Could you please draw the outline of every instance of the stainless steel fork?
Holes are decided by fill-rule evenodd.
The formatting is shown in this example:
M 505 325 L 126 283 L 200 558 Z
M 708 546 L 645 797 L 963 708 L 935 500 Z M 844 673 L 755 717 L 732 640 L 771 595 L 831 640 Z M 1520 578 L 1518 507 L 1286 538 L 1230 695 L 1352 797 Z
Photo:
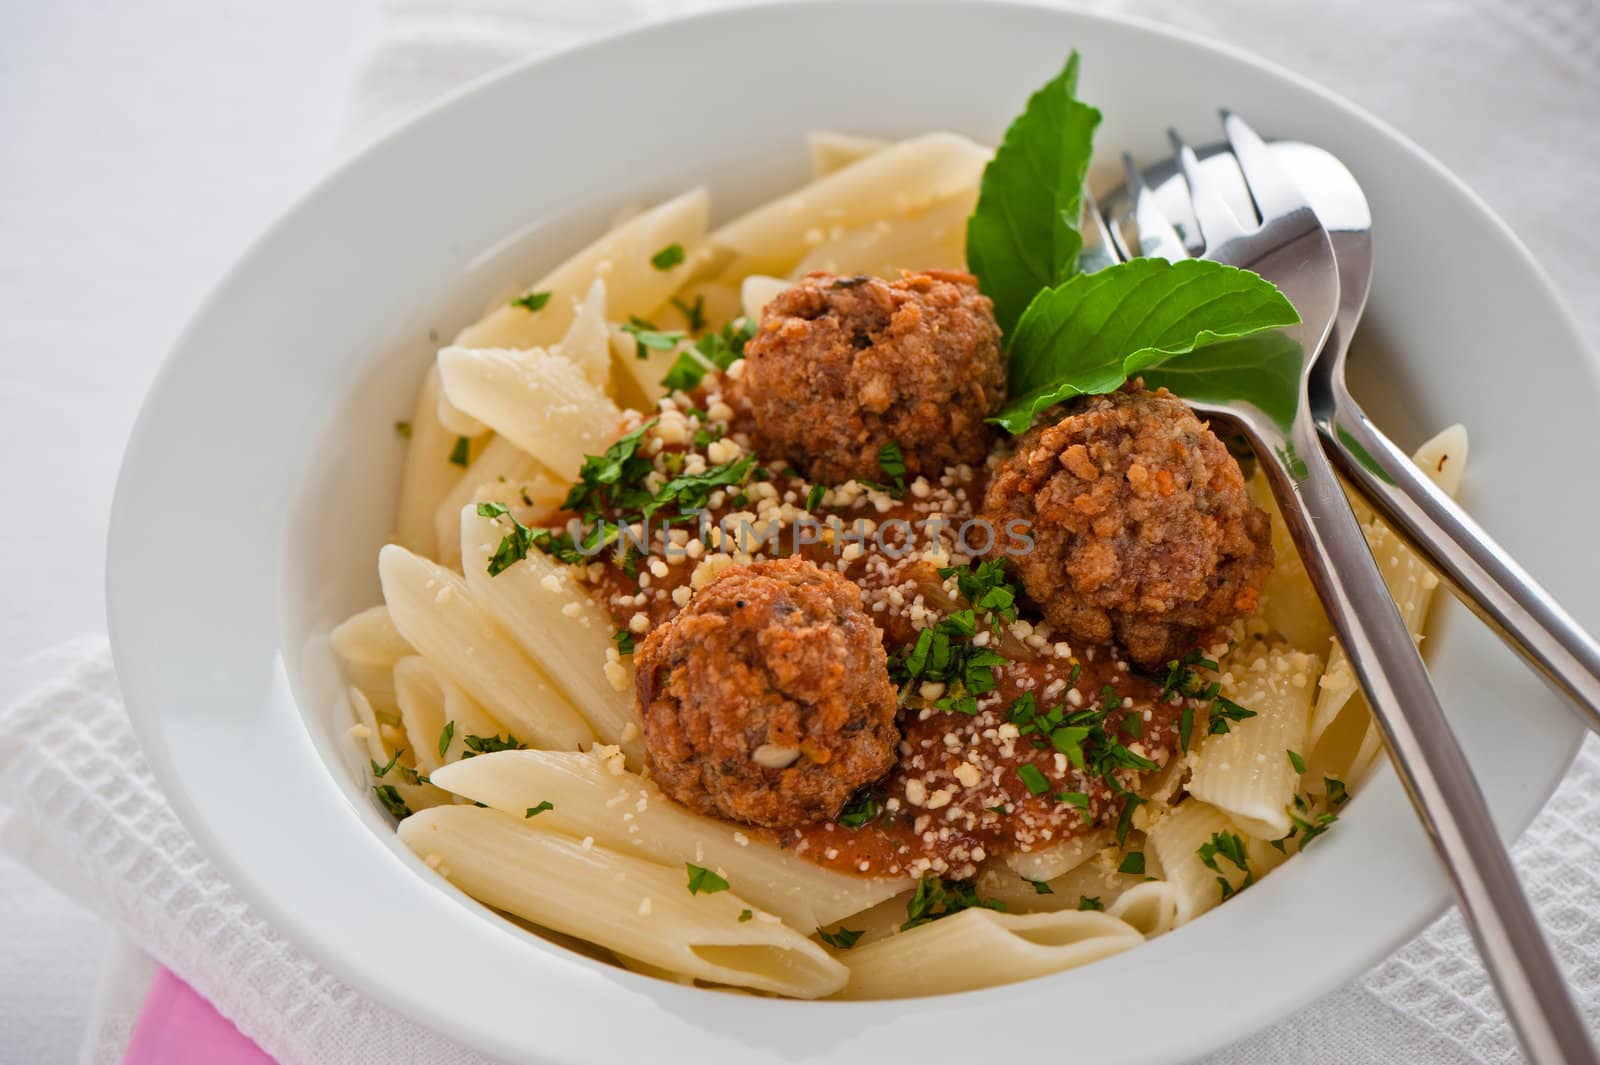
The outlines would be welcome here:
M 1256 271 L 1279 286 L 1300 311 L 1302 324 L 1284 332 L 1301 347 L 1298 404 L 1291 423 L 1283 425 L 1253 404 L 1192 402 L 1196 409 L 1243 432 L 1257 453 L 1314 585 L 1372 706 L 1395 767 L 1453 882 L 1461 908 L 1530 1060 L 1541 1065 L 1588 1065 L 1597 1061 L 1588 1034 L 1524 895 L 1477 782 L 1450 728 L 1422 661 L 1322 448 L 1311 413 L 1307 386 L 1312 367 L 1333 325 L 1339 299 L 1338 270 L 1328 235 L 1298 189 L 1285 177 L 1258 136 L 1236 115 L 1224 114 L 1223 125 L 1260 219 L 1241 220 L 1176 133 L 1172 134 L 1178 161 L 1189 187 L 1202 257 Z M 1140 253 L 1181 260 L 1191 253 L 1154 202 L 1135 165 L 1126 159 Z M 1093 208 L 1086 240 L 1127 255 Z

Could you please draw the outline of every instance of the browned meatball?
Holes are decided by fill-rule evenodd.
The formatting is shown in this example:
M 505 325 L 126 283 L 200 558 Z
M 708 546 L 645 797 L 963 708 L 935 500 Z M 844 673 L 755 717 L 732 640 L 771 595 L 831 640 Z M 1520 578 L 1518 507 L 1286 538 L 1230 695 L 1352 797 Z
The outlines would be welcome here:
M 759 448 L 764 455 L 786 458 L 818 482 L 836 484 L 852 479 L 883 480 L 877 455 L 884 444 L 899 443 L 909 474 L 939 475 L 949 464 L 982 462 L 991 437 L 985 419 L 999 408 L 1005 395 L 1005 376 L 992 302 L 978 292 L 973 276 L 937 271 L 903 276 L 896 281 L 815 273 L 773 299 L 765 308 L 757 335 L 748 343 L 742 389 L 751 405 Z
M 733 567 L 699 591 L 679 616 L 649 633 L 635 659 L 648 767 L 666 794 L 696 811 L 757 825 L 789 827 L 833 819 L 853 792 L 893 767 L 899 735 L 895 722 L 896 692 L 889 680 L 881 632 L 862 608 L 860 589 L 845 577 L 797 557 Z
M 1229 621 L 1255 610 L 1261 585 L 1272 565 L 1269 518 L 1248 499 L 1239 465 L 1209 428 L 1165 389 L 1148 393 L 1137 381 L 1124 392 L 1085 400 L 1057 424 L 1036 428 L 1019 439 L 1014 455 L 1001 464 L 986 493 L 985 516 L 999 528 L 1012 519 L 1028 521 L 1036 546 L 1013 560 L 1025 589 L 1051 622 L 1078 640 L 1104 644 L 1115 638 L 1134 662 L 1150 668 L 1192 649 Z

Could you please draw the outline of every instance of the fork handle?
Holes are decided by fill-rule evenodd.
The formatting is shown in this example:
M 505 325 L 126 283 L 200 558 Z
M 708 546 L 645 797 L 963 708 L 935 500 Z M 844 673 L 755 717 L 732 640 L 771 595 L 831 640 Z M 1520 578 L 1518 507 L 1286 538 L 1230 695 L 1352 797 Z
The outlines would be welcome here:
M 1569 707 L 1590 730 L 1600 734 L 1600 645 L 1448 495 L 1433 484 L 1370 420 L 1351 396 L 1335 389 L 1330 410 L 1319 412 L 1318 429 L 1333 459 L 1359 491 L 1451 587 L 1457 596 L 1484 622 L 1570 698 Z
M 1527 1055 L 1533 1065 L 1592 1065 L 1598 1060 L 1562 974 L 1543 937 L 1470 766 L 1453 733 L 1414 642 L 1401 617 L 1325 453 L 1302 396 L 1302 409 L 1287 439 L 1266 437 L 1248 426 L 1290 531 L 1375 715 L 1394 766 L 1452 880 L 1460 907 Z

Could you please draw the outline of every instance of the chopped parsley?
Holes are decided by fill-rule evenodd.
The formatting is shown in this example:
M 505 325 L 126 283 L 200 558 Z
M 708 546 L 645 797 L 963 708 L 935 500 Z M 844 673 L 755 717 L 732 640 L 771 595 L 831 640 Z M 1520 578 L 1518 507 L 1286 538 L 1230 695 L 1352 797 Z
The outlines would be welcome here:
M 814 514 L 824 499 L 826 492 L 826 487 L 821 484 L 813 484 L 807 495 L 805 506 L 806 511 Z
M 973 883 L 966 881 L 945 880 L 935 876 L 923 876 L 907 905 L 907 920 L 899 927 L 904 931 L 970 908 L 985 908 L 1004 913 L 1006 906 L 999 899 L 987 899 L 980 897 Z
M 662 380 L 662 385 L 669 393 L 678 391 L 687 392 L 698 386 L 710 370 L 724 371 L 743 357 L 746 343 L 755 335 L 755 325 L 743 317 L 728 322 L 720 331 L 707 333 L 681 352 Z M 691 316 L 691 330 L 695 329 L 694 320 Z
M 685 316 L 688 331 L 692 334 L 699 334 L 706 324 L 705 313 L 705 298 L 702 294 L 696 296 L 693 304 L 688 304 L 678 297 L 672 297 L 670 303 Z
M 526 749 L 527 745 L 517 740 L 514 734 L 509 733 L 503 738 L 498 735 L 487 737 L 472 735 L 465 736 L 463 742 L 467 749 L 463 754 L 463 759 L 477 755 L 509 750 L 519 750 Z
M 818 936 L 827 945 L 843 950 L 848 950 L 856 944 L 864 933 L 864 930 L 851 930 L 840 925 L 833 933 L 822 929 L 818 929 Z
M 537 805 L 526 809 L 525 818 L 532 818 L 540 814 L 549 810 L 554 809 L 553 803 L 547 800 L 539 802 Z
M 1256 713 L 1221 695 L 1220 682 L 1203 678 L 1199 671 L 1204 670 L 1214 673 L 1220 668 L 1218 662 L 1204 657 L 1201 651 L 1197 649 L 1169 662 L 1165 678 L 1153 677 L 1163 681 L 1158 701 L 1173 703 L 1185 700 L 1208 702 L 1208 735 L 1228 734 L 1232 724 L 1256 716 Z M 1186 705 L 1180 715 L 1179 734 L 1181 748 L 1185 751 L 1189 749 L 1194 720 L 1194 708 Z
M 1254 881 L 1254 875 L 1249 866 L 1248 854 L 1242 837 L 1233 831 L 1221 831 L 1213 834 L 1210 839 L 1199 847 L 1196 852 L 1202 863 L 1216 874 L 1221 900 L 1226 900 L 1238 891 L 1250 886 Z M 1242 882 L 1237 889 L 1222 871 L 1217 860 L 1219 856 L 1227 860 L 1238 870 L 1245 874 Z
M 1078 911 L 1104 911 L 1104 905 L 1100 898 L 1081 895 L 1077 905 Z
M 688 875 L 687 885 L 690 894 L 706 893 L 711 894 L 728 890 L 729 882 L 712 870 L 690 863 L 686 863 Z
M 1036 894 L 1054 894 L 1053 889 L 1047 881 L 1041 880 L 1035 880 L 1024 877 L 1024 881 L 1030 885 Z
M 1306 763 L 1303 757 L 1298 753 L 1292 750 L 1287 750 L 1286 753 L 1290 763 L 1297 775 L 1303 775 L 1306 771 Z
M 413 429 L 411 421 L 395 421 L 394 426 L 395 432 L 403 438 L 408 439 L 412 438 Z
M 993 669 L 1010 661 L 1000 654 L 970 642 L 976 627 L 974 611 L 969 608 L 949 614 L 935 625 L 921 631 L 914 645 L 897 650 L 890 663 L 891 679 L 902 686 L 902 700 L 922 682 L 945 683 L 947 692 L 932 703 L 937 709 L 971 715 L 977 712 L 977 698 L 997 688 Z
M 1119 873 L 1131 875 L 1144 875 L 1146 871 L 1145 855 L 1141 852 L 1128 852 L 1124 857 L 1118 868 Z
M 669 270 L 681 264 L 685 258 L 685 251 L 682 244 L 675 242 L 664 247 L 651 256 L 650 262 L 653 267 L 660 271 Z
M 1125 792 L 1117 823 L 1115 829 L 1115 838 L 1119 845 L 1125 844 L 1132 826 L 1132 817 L 1137 808 L 1147 801 L 1132 792 Z
M 619 654 L 625 655 L 634 653 L 636 648 L 636 638 L 634 633 L 627 629 L 620 629 L 613 633 L 612 639 L 616 643 Z
M 438 743 L 438 754 L 441 759 L 445 758 L 455 732 L 455 722 L 452 720 L 446 723 L 442 730 Z
M 465 436 L 459 436 L 448 458 L 450 463 L 464 468 L 469 465 L 470 445 L 470 439 Z
M 374 791 L 378 799 L 390 814 L 396 818 L 402 820 L 412 815 L 412 811 L 402 797 L 394 785 L 388 784 L 374 785 Z
M 1062 803 L 1085 811 L 1089 810 L 1090 798 L 1086 792 L 1076 791 L 1064 791 L 1057 793 L 1057 799 Z
M 1296 794 L 1287 812 L 1291 823 L 1290 831 L 1282 837 L 1268 841 L 1272 846 L 1284 853 L 1289 842 L 1298 838 L 1298 846 L 1302 850 L 1312 841 L 1328 831 L 1338 820 L 1338 815 L 1333 812 L 1343 806 L 1350 798 L 1345 784 L 1336 778 L 1324 777 L 1324 802 L 1327 809 L 1314 811 L 1312 801 L 1302 794 Z
M 1016 769 L 1017 775 L 1031 794 L 1040 795 L 1048 791 L 1050 786 L 1048 781 L 1040 769 L 1031 763 L 1025 763 Z
M 937 571 L 942 580 L 956 577 L 958 589 L 975 610 L 987 612 L 991 615 L 991 629 L 998 635 L 1003 624 L 1016 621 L 1018 589 L 1009 581 L 1004 560 L 990 558 L 972 567 L 945 567 Z
M 629 321 L 620 328 L 634 337 L 636 346 L 636 357 L 642 360 L 648 358 L 651 351 L 665 351 L 673 349 L 685 338 L 682 332 L 660 330 L 652 322 L 631 315 Z
M 750 921 L 753 916 L 753 910 L 747 908 L 742 909 L 737 919 L 741 923 Z
M 531 313 L 541 310 L 549 301 L 551 297 L 551 293 L 547 291 L 529 293 L 511 300 L 509 305 L 519 307 Z
M 892 486 L 890 494 L 896 498 L 903 496 L 905 491 L 905 477 L 907 469 L 901 448 L 897 441 L 889 441 L 878 450 L 877 458 L 879 467 Z
M 1347 787 L 1341 780 L 1329 777 L 1324 777 L 1326 799 L 1330 807 L 1337 808 L 1345 804 L 1349 798 Z
M 398 763 L 400 756 L 404 753 L 404 749 L 397 749 L 393 754 L 387 764 L 381 766 L 374 760 L 370 760 L 372 771 L 375 778 L 384 778 Z
M 858 829 L 881 817 L 885 811 L 882 801 L 882 794 L 872 786 L 860 790 L 850 797 L 836 820 L 840 826 L 851 829 Z

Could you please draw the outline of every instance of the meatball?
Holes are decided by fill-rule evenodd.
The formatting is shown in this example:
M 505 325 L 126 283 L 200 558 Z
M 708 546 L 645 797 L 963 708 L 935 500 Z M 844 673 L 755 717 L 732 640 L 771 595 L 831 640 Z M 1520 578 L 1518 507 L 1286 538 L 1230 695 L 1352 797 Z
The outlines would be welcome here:
M 1056 424 L 1036 428 L 1019 439 L 1015 453 L 999 465 L 985 495 L 985 517 L 998 528 L 1018 518 L 1031 526 L 1032 552 L 1012 558 L 1022 584 L 1049 621 L 1078 640 L 1096 643 L 1120 642 L 1133 662 L 1152 668 L 1200 644 L 1223 625 L 1256 609 L 1260 587 L 1273 563 L 1269 518 L 1248 499 L 1241 470 L 1220 440 L 1184 404 L 1164 389 L 1148 392 L 1137 381 L 1120 393 L 1087 399 Z
M 647 762 L 655 780 L 668 795 L 695 811 L 756 825 L 790 827 L 836 818 L 852 792 L 884 775 L 895 763 L 899 735 L 895 720 L 897 697 L 889 678 L 881 632 L 863 609 L 860 588 L 841 575 L 798 557 L 732 567 L 699 591 L 680 615 L 649 633 L 635 659 Z
M 939 475 L 949 464 L 981 462 L 987 453 L 991 432 L 985 421 L 1004 402 L 1005 376 L 992 302 L 978 292 L 974 277 L 960 273 L 936 271 L 887 280 L 815 273 L 775 297 L 765 308 L 757 335 L 748 343 L 742 388 L 751 406 L 759 451 L 787 459 L 820 483 L 837 484 L 852 479 L 883 480 L 878 459 L 880 448 L 892 442 L 900 446 L 909 475 Z

